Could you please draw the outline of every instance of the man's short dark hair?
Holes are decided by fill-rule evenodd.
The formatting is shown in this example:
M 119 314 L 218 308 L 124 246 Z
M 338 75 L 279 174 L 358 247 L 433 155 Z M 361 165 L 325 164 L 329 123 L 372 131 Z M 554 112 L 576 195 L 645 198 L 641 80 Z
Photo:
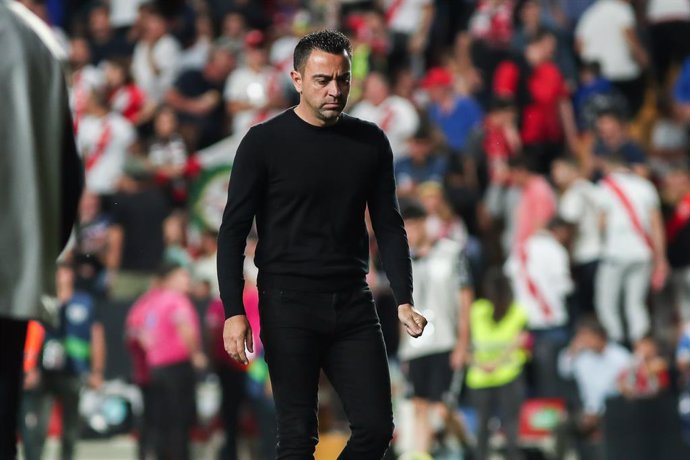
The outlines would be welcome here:
M 606 329 L 603 326 L 598 320 L 597 318 L 592 315 L 584 317 L 577 322 L 576 327 L 576 332 L 579 331 L 584 330 L 594 334 L 598 336 L 604 340 L 607 340 L 608 336 Z
M 332 54 L 342 54 L 343 50 L 347 52 L 348 56 L 352 56 L 352 47 L 348 38 L 340 32 L 332 30 L 324 30 L 310 33 L 301 38 L 295 48 L 293 58 L 293 63 L 294 69 L 301 72 L 304 68 L 312 50 L 317 49 Z

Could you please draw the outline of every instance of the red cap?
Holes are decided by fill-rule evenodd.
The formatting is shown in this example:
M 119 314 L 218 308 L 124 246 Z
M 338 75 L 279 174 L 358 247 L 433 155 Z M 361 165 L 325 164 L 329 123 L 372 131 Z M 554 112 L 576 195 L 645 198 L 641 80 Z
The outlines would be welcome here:
M 259 30 L 250 30 L 246 35 L 244 41 L 245 46 L 253 48 L 259 48 L 264 46 L 265 42 L 265 36 L 263 32 Z
M 428 71 L 424 77 L 421 82 L 421 86 L 424 88 L 438 87 L 443 86 L 451 86 L 453 83 L 453 76 L 450 71 L 444 68 L 440 67 L 434 67 Z

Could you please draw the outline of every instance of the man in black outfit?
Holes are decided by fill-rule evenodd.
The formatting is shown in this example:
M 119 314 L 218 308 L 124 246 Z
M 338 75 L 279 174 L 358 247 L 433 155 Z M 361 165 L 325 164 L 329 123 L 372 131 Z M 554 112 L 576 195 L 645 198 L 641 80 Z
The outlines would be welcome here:
M 218 267 L 221 295 L 225 309 L 224 341 L 227 352 L 236 360 L 247 363 L 246 351 L 253 352 L 252 332 L 244 312 L 242 297 L 244 283 L 242 273 L 245 241 L 255 215 L 259 240 L 255 261 L 259 269 L 261 336 L 273 387 L 278 423 L 277 459 L 282 460 L 312 458 L 318 440 L 317 399 L 319 372 L 323 369 L 342 400 L 353 433 L 339 459 L 382 459 L 393 434 L 390 381 L 382 333 L 372 296 L 364 278 L 369 266 L 368 239 L 364 217 L 367 206 L 398 308 L 398 317 L 412 337 L 421 336 L 427 321 L 412 305 L 412 282 L 408 244 L 396 200 L 391 148 L 383 132 L 376 126 L 342 113 L 350 90 L 351 46 L 347 38 L 338 32 L 324 31 L 306 35 L 296 46 L 291 77 L 300 97 L 299 105 L 252 129 L 243 138 L 234 161 L 227 202 L 219 234 Z

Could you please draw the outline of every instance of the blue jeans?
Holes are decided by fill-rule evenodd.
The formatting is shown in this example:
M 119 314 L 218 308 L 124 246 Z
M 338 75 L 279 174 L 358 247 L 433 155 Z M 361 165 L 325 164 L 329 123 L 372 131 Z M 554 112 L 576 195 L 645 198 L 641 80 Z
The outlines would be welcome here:
M 347 446 L 339 456 L 340 460 L 380 460 L 384 455 L 392 439 L 393 427 L 390 380 L 385 347 L 378 317 L 371 292 L 366 287 L 336 292 L 318 293 L 276 289 L 260 289 L 261 337 L 269 370 L 276 406 L 278 427 L 277 460 L 298 460 L 311 459 L 318 441 L 318 387 L 320 372 L 322 368 L 340 398 L 349 421 L 352 434 Z

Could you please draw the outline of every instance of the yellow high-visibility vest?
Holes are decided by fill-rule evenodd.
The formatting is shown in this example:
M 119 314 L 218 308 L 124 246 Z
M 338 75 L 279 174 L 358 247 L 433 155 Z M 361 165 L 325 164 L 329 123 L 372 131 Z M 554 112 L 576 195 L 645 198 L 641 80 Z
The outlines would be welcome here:
M 517 303 L 513 303 L 506 314 L 497 323 L 493 317 L 493 304 L 485 299 L 479 299 L 472 304 L 470 317 L 471 325 L 471 336 L 473 351 L 473 363 L 470 367 L 467 376 L 467 386 L 474 389 L 480 389 L 501 386 L 509 383 L 519 376 L 528 356 L 524 349 L 515 346 L 527 323 L 527 317 L 524 311 Z M 501 360 L 490 373 L 481 368 L 481 364 L 494 363 L 511 347 L 516 348 Z

